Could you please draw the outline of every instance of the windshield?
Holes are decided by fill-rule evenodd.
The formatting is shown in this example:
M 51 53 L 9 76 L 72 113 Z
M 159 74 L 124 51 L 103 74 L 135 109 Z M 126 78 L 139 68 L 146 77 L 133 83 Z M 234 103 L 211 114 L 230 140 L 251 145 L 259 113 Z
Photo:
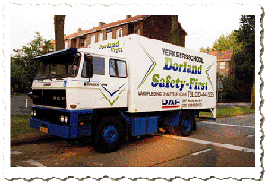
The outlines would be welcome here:
M 75 56 L 70 59 L 69 58 L 64 58 L 50 59 L 42 60 L 40 63 L 39 73 L 38 73 L 36 78 L 37 80 L 50 79 L 54 78 L 61 79 L 67 77 L 76 77 L 78 72 L 80 61 L 80 53 L 77 53 Z

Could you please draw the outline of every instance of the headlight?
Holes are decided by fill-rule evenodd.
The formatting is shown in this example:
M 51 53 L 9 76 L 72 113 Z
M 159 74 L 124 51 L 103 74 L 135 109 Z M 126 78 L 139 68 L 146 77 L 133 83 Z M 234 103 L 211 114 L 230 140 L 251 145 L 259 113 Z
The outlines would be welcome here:
M 65 123 L 69 122 L 68 121 L 68 117 L 66 115 L 64 119 Z
M 32 109 L 31 112 L 31 116 L 34 117 L 36 116 L 36 110 Z
M 69 119 L 68 120 L 68 116 L 64 115 L 66 116 L 62 115 L 61 114 L 60 121 L 60 122 L 64 123 L 63 122 L 67 123 Z
M 64 117 L 65 116 L 61 115 L 60 120 L 62 122 L 64 122 Z

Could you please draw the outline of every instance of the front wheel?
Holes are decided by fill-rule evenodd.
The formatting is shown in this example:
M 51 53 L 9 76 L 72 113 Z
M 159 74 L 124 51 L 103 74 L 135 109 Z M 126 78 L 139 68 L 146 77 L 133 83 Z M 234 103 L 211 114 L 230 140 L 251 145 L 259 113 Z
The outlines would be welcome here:
M 115 117 L 106 117 L 101 120 L 99 125 L 96 127 L 95 140 L 94 139 L 95 145 L 95 149 L 100 152 L 110 152 L 115 151 L 119 149 L 119 146 L 124 134 L 124 129 L 122 124 L 119 118 Z

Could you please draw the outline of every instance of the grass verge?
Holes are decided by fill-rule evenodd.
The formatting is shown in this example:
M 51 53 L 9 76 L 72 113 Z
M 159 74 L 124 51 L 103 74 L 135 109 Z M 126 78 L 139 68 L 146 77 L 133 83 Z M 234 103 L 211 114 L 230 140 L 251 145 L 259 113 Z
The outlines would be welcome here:
M 251 109 L 250 107 L 218 107 L 216 113 L 216 117 L 219 118 L 228 117 L 237 116 L 241 116 L 247 114 L 254 113 L 255 111 L 255 109 Z M 200 117 L 212 117 L 212 113 L 208 112 L 201 112 L 200 115 Z
M 14 139 L 22 139 L 34 137 L 39 136 L 46 136 L 48 135 L 44 133 L 39 131 L 36 129 L 30 127 L 30 115 L 11 115 L 11 140 Z

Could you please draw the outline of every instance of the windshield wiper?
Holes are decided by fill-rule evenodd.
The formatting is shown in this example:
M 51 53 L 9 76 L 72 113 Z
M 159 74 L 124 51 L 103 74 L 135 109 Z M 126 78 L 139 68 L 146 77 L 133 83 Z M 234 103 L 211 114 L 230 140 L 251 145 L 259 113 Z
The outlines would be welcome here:
M 54 78 L 57 80 L 65 80 L 63 78 L 68 76 L 58 75 L 54 75 L 53 79 Z
M 42 81 L 46 79 L 51 79 L 48 77 L 38 77 L 40 78 L 36 78 L 36 80 L 41 80 Z

